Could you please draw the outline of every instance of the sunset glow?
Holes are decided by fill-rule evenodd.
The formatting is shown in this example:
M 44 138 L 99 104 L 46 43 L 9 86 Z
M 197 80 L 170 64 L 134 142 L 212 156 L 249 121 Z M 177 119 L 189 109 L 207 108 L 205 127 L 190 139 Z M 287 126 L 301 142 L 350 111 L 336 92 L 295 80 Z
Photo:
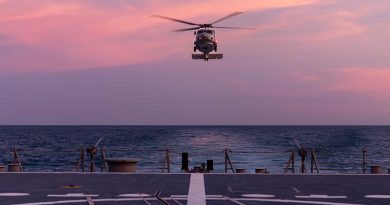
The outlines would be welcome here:
M 160 1 L 122 0 L 111 1 L 47 0 L 0 0 L 0 93 L 4 93 L 0 101 L 0 124 L 211 124 L 390 124 L 390 57 L 390 4 L 388 0 L 375 0 L 375 3 L 364 0 L 272 0 L 225 1 L 221 0 Z M 194 36 L 192 32 L 175 33 L 170 30 L 186 28 L 186 25 L 150 17 L 156 14 L 202 23 L 207 23 L 236 11 L 243 11 L 243 14 L 217 24 L 221 26 L 253 27 L 257 30 L 216 30 L 219 52 L 224 53 L 224 60 L 207 62 L 191 60 Z

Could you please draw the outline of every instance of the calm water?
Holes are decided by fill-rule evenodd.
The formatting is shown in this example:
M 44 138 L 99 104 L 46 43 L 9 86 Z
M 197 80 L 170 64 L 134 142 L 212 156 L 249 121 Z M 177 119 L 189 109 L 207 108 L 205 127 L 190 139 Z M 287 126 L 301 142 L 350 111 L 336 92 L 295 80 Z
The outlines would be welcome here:
M 354 173 L 361 172 L 362 154 L 362 149 L 367 148 L 369 164 L 377 164 L 390 167 L 390 126 L 0 126 L 0 163 L 7 164 L 12 158 L 11 148 L 16 146 L 21 149 L 20 156 L 26 171 L 70 171 L 75 170 L 75 165 L 79 155 L 78 148 L 82 146 L 86 147 L 95 143 L 100 137 L 104 137 L 103 146 L 108 149 L 108 157 L 132 157 L 141 159 L 138 170 L 142 172 L 159 172 L 165 153 L 158 150 L 169 148 L 173 151 L 172 157 L 173 161 L 172 170 L 180 172 L 181 152 L 188 152 L 190 156 L 190 166 L 199 165 L 209 159 L 214 160 L 215 169 L 222 172 L 224 167 L 223 163 L 224 157 L 223 149 L 228 148 L 232 150 L 230 154 L 234 168 L 246 168 L 250 173 L 256 168 L 266 168 L 273 173 L 282 173 L 289 156 L 288 152 L 294 145 L 295 138 L 305 147 L 316 148 L 319 167 L 325 172 L 347 172 Z M 124 151 L 114 151 L 115 148 L 130 148 Z M 101 158 L 99 154 L 97 162 Z

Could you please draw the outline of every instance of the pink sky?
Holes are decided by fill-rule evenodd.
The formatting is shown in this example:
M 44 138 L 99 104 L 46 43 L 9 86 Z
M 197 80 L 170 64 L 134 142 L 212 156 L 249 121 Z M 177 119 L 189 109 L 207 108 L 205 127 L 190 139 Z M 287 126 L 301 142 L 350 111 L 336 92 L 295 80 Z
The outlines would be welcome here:
M 376 0 L 375 3 L 362 0 L 279 0 L 267 1 L 257 0 L 239 1 L 207 0 L 175 1 L 79 0 L 0 0 L 0 93 L 4 93 L 0 101 L 0 124 L 390 124 L 390 42 L 390 3 L 386 0 Z M 150 17 L 153 13 L 201 23 L 210 22 L 234 11 L 244 11 L 242 15 L 217 24 L 221 26 L 257 27 L 257 30 L 217 30 L 219 51 L 224 53 L 225 60 L 207 62 L 191 60 L 193 36 L 192 32 L 175 33 L 170 30 L 187 27 L 180 24 Z

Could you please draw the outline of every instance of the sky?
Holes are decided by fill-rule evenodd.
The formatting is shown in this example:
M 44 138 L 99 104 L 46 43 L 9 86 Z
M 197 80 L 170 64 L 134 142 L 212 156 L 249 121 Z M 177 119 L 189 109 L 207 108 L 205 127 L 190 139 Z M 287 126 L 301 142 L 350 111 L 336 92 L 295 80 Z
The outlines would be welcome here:
M 205 0 L 148 0 L 0 0 L 0 124 L 7 125 L 212 125 L 390 125 L 390 2 L 386 0 L 249 0 L 245 1 Z M 192 32 L 171 32 L 175 29 L 187 28 L 187 25 L 151 17 L 151 15 L 163 15 L 198 23 L 208 23 L 235 11 L 243 11 L 242 15 L 220 22 L 218 26 L 254 27 L 256 30 L 217 30 L 218 51 L 224 54 L 224 60 L 211 60 L 207 62 L 191 59 L 194 36 Z

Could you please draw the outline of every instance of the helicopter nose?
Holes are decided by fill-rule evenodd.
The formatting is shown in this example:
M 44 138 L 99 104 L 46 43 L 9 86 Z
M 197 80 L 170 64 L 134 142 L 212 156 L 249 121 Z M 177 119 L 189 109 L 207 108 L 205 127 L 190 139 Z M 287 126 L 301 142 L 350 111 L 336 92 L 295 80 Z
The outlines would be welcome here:
M 204 51 L 208 51 L 213 50 L 213 45 L 209 43 L 205 44 L 204 45 L 203 43 L 202 48 Z

